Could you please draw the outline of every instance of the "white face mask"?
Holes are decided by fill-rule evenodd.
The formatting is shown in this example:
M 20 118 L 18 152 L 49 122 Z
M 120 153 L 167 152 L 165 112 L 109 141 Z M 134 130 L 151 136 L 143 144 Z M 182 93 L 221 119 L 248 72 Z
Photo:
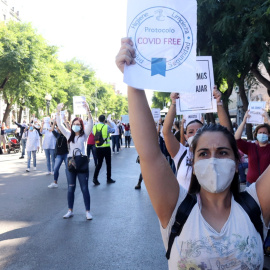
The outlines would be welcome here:
M 228 188 L 232 181 L 235 173 L 236 165 L 235 161 L 231 159 L 226 158 L 226 159 L 211 158 L 209 159 L 205 159 L 197 161 L 194 165 L 194 171 L 200 185 L 204 189 L 211 193 L 218 193 L 223 192 L 227 188 Z
M 192 142 L 194 138 L 194 136 L 190 137 L 189 137 L 187 141 L 189 146 L 191 146 Z

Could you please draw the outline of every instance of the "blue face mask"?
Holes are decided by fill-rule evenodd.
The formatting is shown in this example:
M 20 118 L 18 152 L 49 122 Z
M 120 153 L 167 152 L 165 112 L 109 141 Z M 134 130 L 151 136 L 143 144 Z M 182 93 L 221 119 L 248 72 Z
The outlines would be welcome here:
M 33 126 L 30 126 L 29 129 L 31 132 L 33 130 Z
M 80 131 L 81 127 L 76 125 L 74 125 L 73 124 L 72 129 L 75 133 Z
M 268 135 L 264 134 L 260 133 L 262 134 L 257 134 L 257 140 L 262 143 L 266 143 L 268 140 Z

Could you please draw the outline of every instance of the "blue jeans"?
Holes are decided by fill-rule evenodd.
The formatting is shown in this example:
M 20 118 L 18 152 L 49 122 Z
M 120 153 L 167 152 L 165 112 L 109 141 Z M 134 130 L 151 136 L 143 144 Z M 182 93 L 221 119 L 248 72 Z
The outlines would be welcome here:
M 78 178 L 80 185 L 81 190 L 83 194 L 84 202 L 86 211 L 90 211 L 90 195 L 89 191 L 88 186 L 89 173 L 83 173 L 69 172 L 67 169 L 66 171 L 68 183 L 68 191 L 67 195 L 68 203 L 68 207 L 69 209 L 73 209 L 75 195 L 76 183 L 76 178 L 78 175 Z
M 27 151 L 28 160 L 27 161 L 27 168 L 30 168 L 31 154 L 32 152 L 33 158 L 33 167 L 36 167 L 36 151 Z
M 111 136 L 112 140 L 112 149 L 114 153 L 115 151 L 115 146 L 116 144 L 117 152 L 119 152 L 119 135 L 113 135 Z
M 238 166 L 239 175 L 240 177 L 240 181 L 241 183 L 245 183 L 246 181 L 246 176 L 245 171 L 248 167 L 248 163 L 240 163 Z
M 26 155 L 25 154 L 25 151 L 27 139 L 21 139 L 22 151 L 22 156 Z
M 47 162 L 47 166 L 48 172 L 50 172 L 54 171 L 55 159 L 55 149 L 44 149 L 45 154 Z
M 57 155 L 55 159 L 54 172 L 54 181 L 57 182 L 59 175 L 59 170 L 62 163 L 64 161 L 66 169 L 67 169 L 67 154 L 63 154 L 65 155 Z

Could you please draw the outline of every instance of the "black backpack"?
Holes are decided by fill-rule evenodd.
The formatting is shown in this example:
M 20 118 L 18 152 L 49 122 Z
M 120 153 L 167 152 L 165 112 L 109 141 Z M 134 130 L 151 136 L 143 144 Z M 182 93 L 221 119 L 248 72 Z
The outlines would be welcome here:
M 168 244 L 168 248 L 166 253 L 166 257 L 169 261 L 170 257 L 170 254 L 173 243 L 176 236 L 179 236 L 188 217 L 197 201 L 196 195 L 187 194 L 186 198 L 183 201 L 178 208 L 173 226 L 172 226 Z M 262 239 L 263 244 L 264 243 L 263 230 L 263 224 L 261 218 L 261 212 L 260 208 L 257 203 L 253 198 L 248 192 L 244 191 L 235 196 L 235 201 L 239 203 L 249 216 L 251 221 L 256 229 L 259 233 Z
M 99 132 L 96 128 L 96 134 L 94 136 L 95 144 L 98 146 L 100 146 L 104 144 L 104 142 L 108 141 L 107 140 L 107 137 L 104 141 L 104 139 L 102 135 L 102 130 L 105 125 L 106 124 L 104 124 Z

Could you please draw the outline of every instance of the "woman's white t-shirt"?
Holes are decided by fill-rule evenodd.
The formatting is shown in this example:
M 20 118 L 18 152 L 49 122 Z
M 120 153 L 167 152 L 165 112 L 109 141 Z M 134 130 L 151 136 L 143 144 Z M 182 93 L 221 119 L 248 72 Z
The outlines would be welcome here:
M 238 270 L 245 269 L 263 269 L 264 260 L 262 239 L 256 230 L 248 215 L 242 207 L 236 202 L 232 195 L 231 210 L 229 217 L 220 232 L 215 231 L 206 221 L 203 217 L 198 203 L 195 204 L 185 224 L 179 237 L 175 238 L 168 263 L 170 270 L 205 269 L 205 270 L 214 269 Z M 163 229 L 161 225 L 161 233 L 166 251 L 168 247 L 168 241 L 172 226 L 174 223 L 177 210 L 182 201 L 186 197 L 187 191 L 180 187 L 180 192 L 178 201 L 167 228 Z M 259 206 L 259 201 L 257 196 L 255 183 L 245 190 L 255 199 Z M 267 233 L 267 229 L 264 224 L 264 237 Z M 264 220 L 261 215 L 262 222 Z
M 191 153 L 188 147 L 183 146 L 180 142 L 180 147 L 178 152 L 174 158 L 173 158 L 175 165 L 176 171 L 177 169 L 178 163 L 185 150 L 187 150 L 187 152 L 181 163 L 181 164 L 177 173 L 177 178 L 179 185 L 180 185 L 187 190 L 189 189 L 190 182 L 192 173 L 191 158 Z

